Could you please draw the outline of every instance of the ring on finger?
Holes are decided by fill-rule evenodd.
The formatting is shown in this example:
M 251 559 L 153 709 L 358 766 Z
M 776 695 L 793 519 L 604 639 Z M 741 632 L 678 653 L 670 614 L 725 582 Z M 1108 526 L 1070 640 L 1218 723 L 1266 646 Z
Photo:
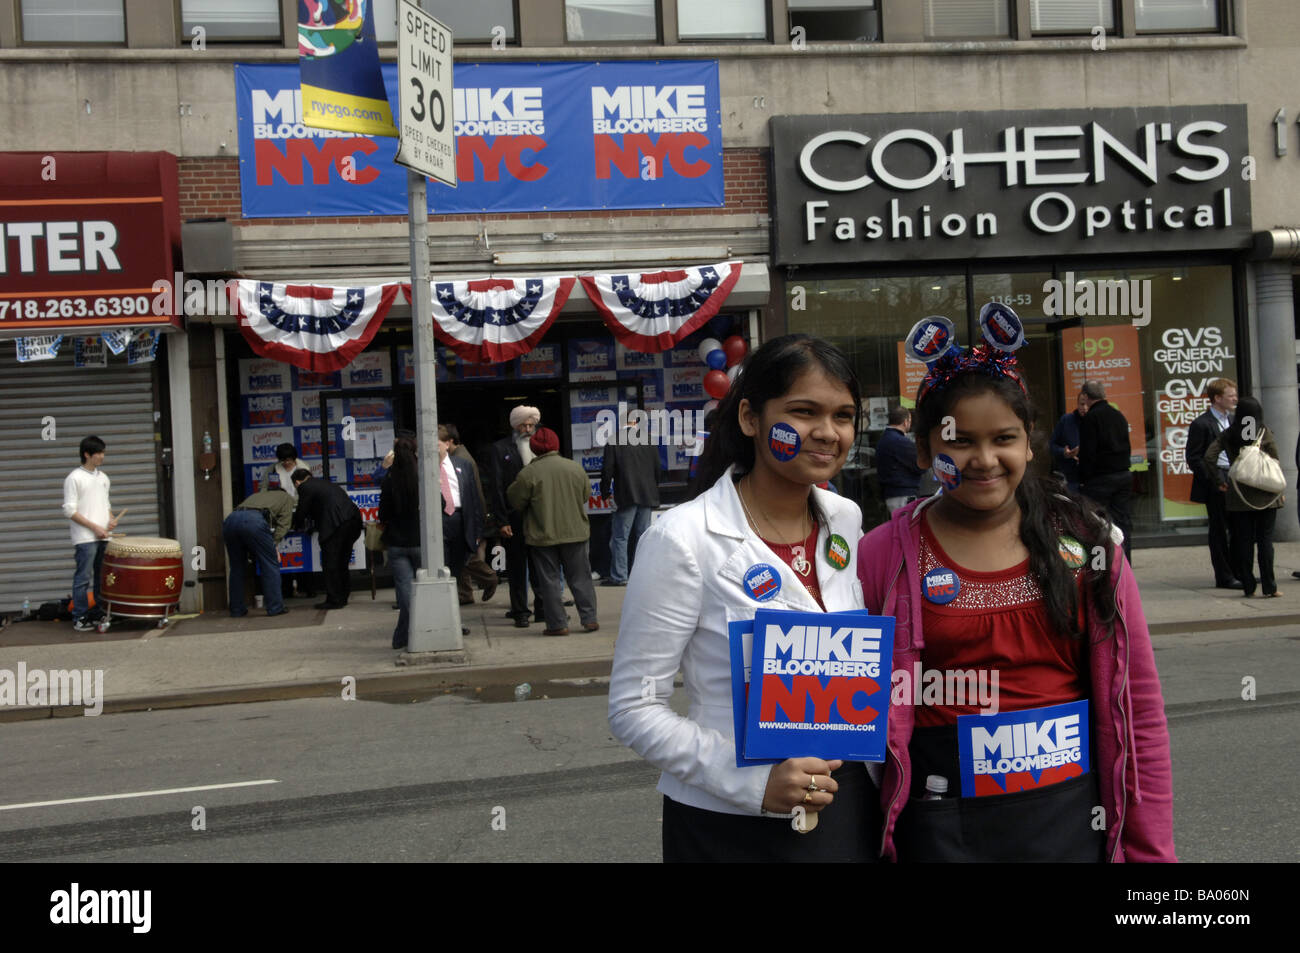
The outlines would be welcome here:
M 817 785 L 815 776 L 810 776 L 810 780 L 805 789 L 811 792 L 816 792 L 821 790 Z
M 803 799 L 803 803 L 810 803 L 812 800 L 812 796 L 811 791 L 805 794 Z

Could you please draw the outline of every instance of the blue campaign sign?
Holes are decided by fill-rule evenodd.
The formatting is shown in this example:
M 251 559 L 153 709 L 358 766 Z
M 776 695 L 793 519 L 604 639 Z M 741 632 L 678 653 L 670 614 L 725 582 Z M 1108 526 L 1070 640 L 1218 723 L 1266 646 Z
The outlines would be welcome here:
M 720 100 L 717 61 L 631 62 L 456 64 L 454 96 L 458 189 L 431 183 L 428 198 L 433 213 L 660 208 L 720 207 L 724 202 Z M 406 169 L 393 163 L 398 140 L 305 127 L 296 65 L 235 65 L 242 206 L 244 218 L 406 214 Z M 384 65 L 382 71 L 390 102 L 398 102 L 397 66 Z
M 732 687 L 734 741 L 737 767 L 742 767 L 778 762 L 776 758 L 754 759 L 744 757 L 744 743 L 752 664 L 753 620 L 729 621 L 728 626 Z
M 875 616 L 863 611 L 820 613 L 759 608 L 754 617 L 751 682 L 743 753 L 749 758 L 787 758 L 804 756 L 878 762 L 885 760 L 894 626 L 894 617 Z
M 1090 770 L 1089 703 L 1086 698 L 1078 701 L 1032 709 L 986 714 L 959 715 L 957 720 L 962 797 L 993 796 L 1044 787 L 1086 774 Z

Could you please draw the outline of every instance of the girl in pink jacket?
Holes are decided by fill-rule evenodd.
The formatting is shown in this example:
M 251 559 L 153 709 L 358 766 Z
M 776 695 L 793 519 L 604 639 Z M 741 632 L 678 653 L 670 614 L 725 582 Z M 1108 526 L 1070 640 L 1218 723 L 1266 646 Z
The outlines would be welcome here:
M 884 819 L 882 856 L 902 861 L 1173 861 L 1171 776 L 1167 728 L 1150 640 L 1133 574 L 1105 516 L 1049 479 L 1028 473 L 1035 413 L 1016 367 L 1014 353 L 986 333 L 993 346 L 948 350 L 931 366 L 918 394 L 915 422 L 920 465 L 933 468 L 944 487 L 942 494 L 903 507 L 860 542 L 858 568 L 867 609 L 896 618 L 893 689 L 882 799 Z M 926 345 L 935 334 L 921 321 L 909 336 Z

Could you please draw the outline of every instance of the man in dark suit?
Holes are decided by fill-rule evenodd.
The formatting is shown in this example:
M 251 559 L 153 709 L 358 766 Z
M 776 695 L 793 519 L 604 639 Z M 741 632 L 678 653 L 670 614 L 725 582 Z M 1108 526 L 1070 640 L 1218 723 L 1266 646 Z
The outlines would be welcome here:
M 1238 400 L 1238 392 L 1234 382 L 1221 378 L 1210 381 L 1206 389 L 1210 407 L 1189 426 L 1184 458 L 1192 474 L 1191 502 L 1206 504 L 1208 518 L 1208 540 L 1216 587 L 1228 589 L 1242 589 L 1243 585 L 1233 567 L 1226 507 L 1226 495 L 1206 479 L 1202 463 L 1206 449 L 1228 427 Z M 1228 463 L 1226 453 L 1221 453 L 1216 464 L 1226 484 Z
M 506 497 L 507 488 L 517 479 L 523 467 L 534 458 L 529 442 L 540 420 L 540 411 L 533 407 L 521 405 L 512 409 L 508 420 L 514 433 L 492 444 L 489 464 L 492 487 L 490 498 L 491 516 L 500 528 L 501 539 L 505 550 L 510 593 L 510 613 L 516 627 L 526 628 L 531 624 L 527 595 L 527 564 L 528 556 L 523 527 L 523 515 L 512 508 Z M 542 601 L 534 589 L 534 611 L 531 615 L 538 621 L 544 620 Z
M 350 593 L 349 561 L 352 548 L 362 531 L 362 520 L 359 510 L 343 488 L 321 478 L 314 478 L 306 468 L 294 472 L 292 476 L 297 492 L 298 503 L 294 519 L 295 526 L 301 527 L 309 518 L 317 534 L 326 591 L 326 600 L 314 606 L 318 609 L 338 609 L 346 606 Z
M 460 605 L 473 604 L 473 583 L 477 583 L 483 590 L 482 602 L 490 602 L 498 586 L 497 574 L 484 559 L 484 540 L 480 538 L 478 545 L 468 556 L 464 568 L 458 577 L 458 595 Z M 477 498 L 478 506 L 485 532 L 487 507 L 477 462 L 461 441 L 457 427 L 453 424 L 445 424 L 452 448 L 450 452 L 454 458 L 467 464 L 472 473 L 472 487 Z
M 1086 381 L 1079 396 L 1089 405 L 1080 425 L 1080 439 L 1078 456 L 1082 494 L 1104 505 L 1111 520 L 1123 533 L 1125 554 L 1131 559 L 1131 511 L 1132 479 L 1130 471 L 1130 451 L 1129 424 L 1121 412 L 1107 402 L 1103 384 L 1097 381 Z
M 486 517 L 476 490 L 474 472 L 466 461 L 452 454 L 455 444 L 446 425 L 438 425 L 438 450 L 440 493 L 442 508 L 444 558 L 453 578 L 458 578 L 464 569 L 470 554 L 475 552 L 486 527 Z

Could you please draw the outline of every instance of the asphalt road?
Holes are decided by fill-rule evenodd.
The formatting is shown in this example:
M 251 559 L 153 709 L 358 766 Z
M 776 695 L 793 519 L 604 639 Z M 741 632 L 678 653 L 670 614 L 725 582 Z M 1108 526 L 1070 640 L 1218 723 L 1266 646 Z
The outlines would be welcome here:
M 658 861 L 661 807 L 653 770 L 609 737 L 605 697 L 595 696 L 491 704 L 453 696 L 403 703 L 319 699 L 17 723 L 0 726 L 0 753 L 6 767 L 0 800 L 0 860 L 86 862 L 347 861 Z M 1173 744 L 1176 842 L 1183 861 L 1294 861 L 1300 854 L 1300 799 L 1295 799 L 1300 735 L 1300 628 L 1158 637 L 1157 658 L 1165 688 Z M 1243 679 L 1254 679 L 1256 699 L 1242 699 Z

